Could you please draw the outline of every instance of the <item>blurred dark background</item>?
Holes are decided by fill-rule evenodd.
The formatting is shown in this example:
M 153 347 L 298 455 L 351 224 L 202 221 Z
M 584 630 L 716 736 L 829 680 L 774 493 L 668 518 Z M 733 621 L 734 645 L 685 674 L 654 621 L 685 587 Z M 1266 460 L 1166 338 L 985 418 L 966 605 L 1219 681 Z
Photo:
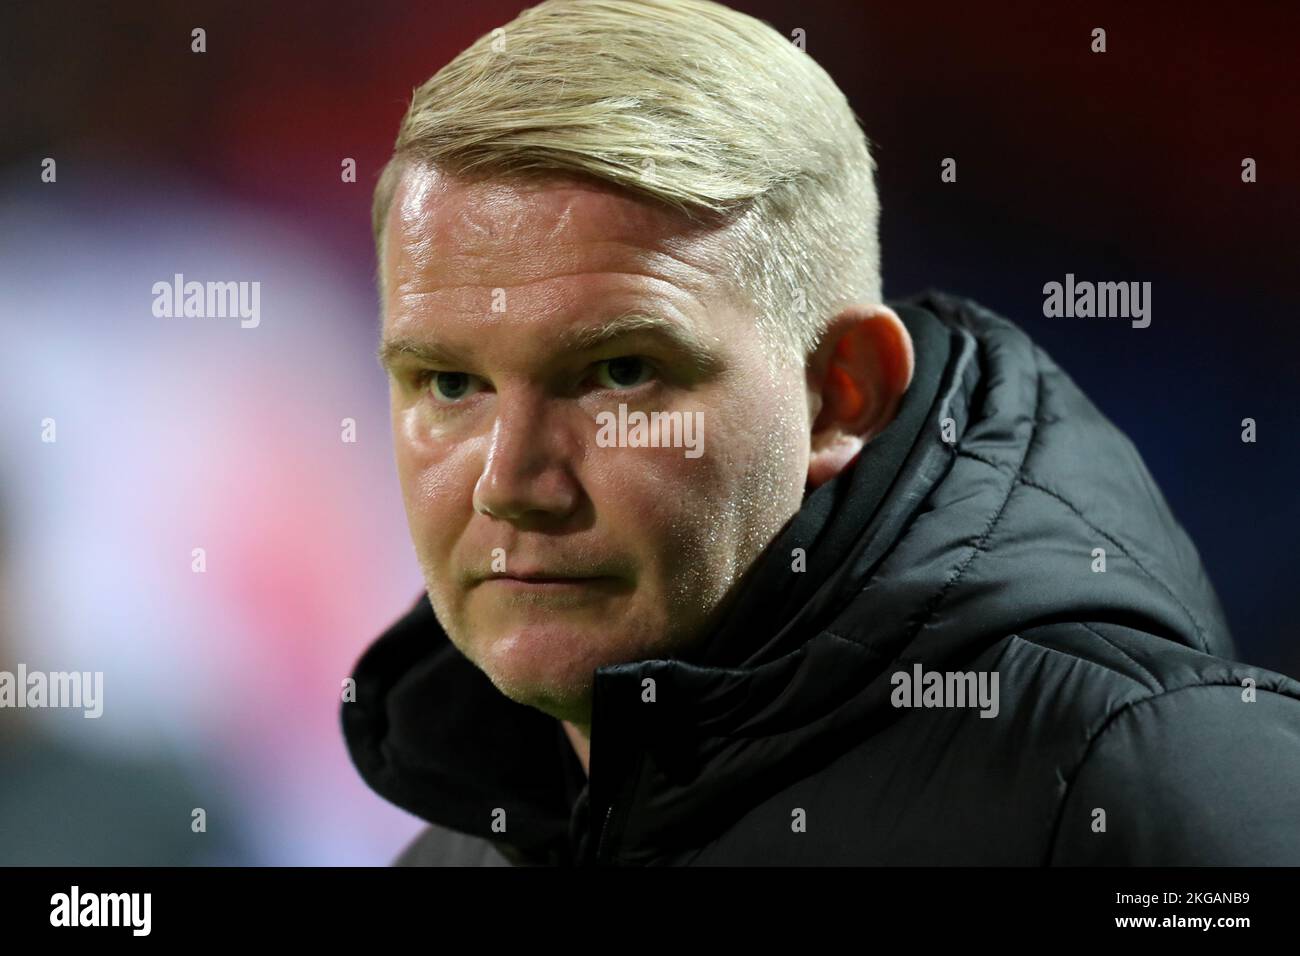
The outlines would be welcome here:
M 5 355 L 3 478 L 12 527 L 11 643 L 31 660 L 39 647 L 60 662 L 94 650 L 138 705 L 113 735 L 88 746 L 171 755 L 200 780 L 214 778 L 265 862 L 385 862 L 417 823 L 366 792 L 347 764 L 336 728 L 337 682 L 372 636 L 420 590 L 387 447 L 384 385 L 375 363 L 369 198 L 411 91 L 478 36 L 512 19 L 523 2 L 5 3 L 0 9 L 0 313 Z M 861 117 L 878 161 L 886 296 L 933 287 L 972 297 L 1021 324 L 1135 442 L 1199 549 L 1222 598 L 1243 660 L 1298 676 L 1297 417 L 1300 332 L 1293 302 L 1300 261 L 1300 81 L 1295 70 L 1300 8 L 1289 2 L 1230 5 L 1011 2 L 991 4 L 741 0 L 732 4 L 789 35 L 802 28 L 808 52 L 836 79 Z M 266 273 L 263 330 L 162 332 L 148 314 L 148 283 L 178 271 L 245 274 L 251 261 Z M 1044 319 L 1042 286 L 1069 273 L 1081 279 L 1152 282 L 1152 326 L 1140 330 L 1119 319 Z M 192 544 L 227 536 L 225 554 L 200 592 L 187 565 Z M 34 439 L 43 415 L 62 415 L 59 459 Z M 363 440 L 341 452 L 336 428 L 342 415 L 356 417 Z M 58 185 L 40 182 L 42 158 L 57 158 Z M 958 160 L 958 182 L 940 182 L 942 158 Z M 207 53 L 190 52 L 192 28 L 207 30 Z M 357 183 L 340 181 L 342 158 L 357 160 Z M 1257 420 L 1257 442 L 1241 442 L 1242 418 Z M 171 730 L 156 733 L 156 712 L 179 713 Z M 1093 28 L 1106 29 L 1107 52 L 1090 52 Z M 1256 159 L 1258 182 L 1242 183 L 1243 158 Z M 162 569 L 160 542 L 179 555 Z

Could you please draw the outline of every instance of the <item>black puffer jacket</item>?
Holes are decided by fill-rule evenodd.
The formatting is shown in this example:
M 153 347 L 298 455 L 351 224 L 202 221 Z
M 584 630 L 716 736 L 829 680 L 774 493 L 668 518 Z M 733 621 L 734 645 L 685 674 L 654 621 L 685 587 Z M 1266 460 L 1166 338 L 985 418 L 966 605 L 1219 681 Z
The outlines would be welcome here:
M 342 723 L 352 759 L 377 793 L 431 823 L 398 861 L 421 864 L 1300 864 L 1300 682 L 1238 663 L 1220 607 L 1197 555 L 1131 444 L 1019 328 L 969 301 L 929 293 L 894 304 L 917 343 L 917 374 L 894 422 L 839 477 L 816 491 L 752 568 L 724 625 L 692 655 L 602 668 L 596 672 L 589 784 L 556 720 L 505 699 L 447 640 L 425 599 L 369 648 L 356 668 L 357 701 L 343 704 Z M 983 675 L 996 707 L 922 693 L 928 673 Z M 642 702 L 643 679 L 654 679 L 655 702 Z

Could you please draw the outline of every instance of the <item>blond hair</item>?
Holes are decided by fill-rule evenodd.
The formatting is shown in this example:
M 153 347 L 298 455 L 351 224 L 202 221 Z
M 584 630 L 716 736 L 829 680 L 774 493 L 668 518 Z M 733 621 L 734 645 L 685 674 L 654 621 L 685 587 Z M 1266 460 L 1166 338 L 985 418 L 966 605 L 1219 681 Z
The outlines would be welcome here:
M 588 177 L 673 208 L 695 223 L 722 221 L 735 235 L 726 247 L 728 281 L 752 300 L 760 333 L 784 355 L 803 363 L 838 310 L 853 302 L 880 302 L 878 206 L 869 144 L 849 103 L 827 73 L 806 53 L 765 23 L 707 0 L 545 0 L 472 44 L 414 92 L 389 161 L 376 186 L 372 219 L 382 278 L 383 234 L 396 185 L 408 163 L 422 163 L 454 176 L 483 179 L 561 175 Z

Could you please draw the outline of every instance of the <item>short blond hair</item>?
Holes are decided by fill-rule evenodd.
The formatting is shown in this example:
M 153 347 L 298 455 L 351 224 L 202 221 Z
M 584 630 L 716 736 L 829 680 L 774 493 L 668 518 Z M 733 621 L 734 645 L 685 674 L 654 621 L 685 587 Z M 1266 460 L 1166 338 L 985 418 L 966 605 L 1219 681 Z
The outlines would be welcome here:
M 413 161 L 454 176 L 478 179 L 564 175 L 591 178 L 670 207 L 696 223 L 723 221 L 736 239 L 727 243 L 728 281 L 753 302 L 759 332 L 785 355 L 803 363 L 836 313 L 848 303 L 881 301 L 877 201 L 872 154 L 857 117 L 833 80 L 809 55 L 766 23 L 707 0 L 546 0 L 477 40 L 414 92 L 390 159 L 375 188 L 372 221 L 382 284 L 383 240 L 389 207 L 402 172 Z

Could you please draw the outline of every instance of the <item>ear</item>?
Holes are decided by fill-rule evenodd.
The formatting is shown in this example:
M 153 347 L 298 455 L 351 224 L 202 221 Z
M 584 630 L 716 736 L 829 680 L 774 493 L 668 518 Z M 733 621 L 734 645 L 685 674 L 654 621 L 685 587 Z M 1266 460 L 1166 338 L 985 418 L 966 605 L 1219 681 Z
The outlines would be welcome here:
M 894 419 L 901 398 L 911 381 L 914 368 L 913 343 L 900 317 L 886 305 L 846 307 L 833 319 L 807 366 L 811 429 L 808 485 L 815 488 L 837 475 L 858 455 L 862 448 Z

